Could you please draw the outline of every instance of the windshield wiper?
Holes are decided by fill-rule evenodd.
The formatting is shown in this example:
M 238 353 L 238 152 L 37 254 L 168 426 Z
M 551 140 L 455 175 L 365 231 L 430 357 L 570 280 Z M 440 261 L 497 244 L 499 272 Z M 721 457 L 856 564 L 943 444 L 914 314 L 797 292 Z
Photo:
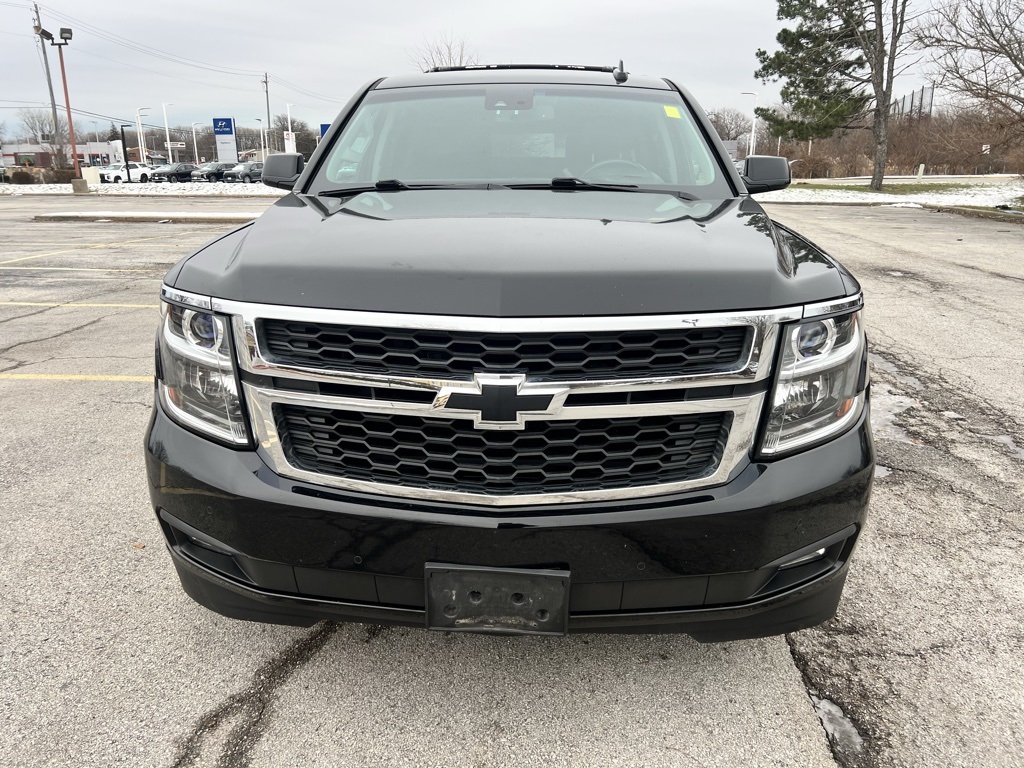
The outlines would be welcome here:
M 487 182 L 445 183 L 414 183 L 408 184 L 397 179 L 385 179 L 377 181 L 374 185 L 356 185 L 325 190 L 318 192 L 317 196 L 336 197 L 347 197 L 368 192 L 385 192 L 415 190 L 463 189 L 503 189 L 504 185 Z
M 581 189 L 617 191 L 640 191 L 637 184 L 596 183 L 573 177 L 555 177 L 548 183 L 534 183 L 512 184 L 508 187 L 515 189 L 542 189 L 565 190 Z
M 555 177 L 548 183 L 537 183 L 509 184 L 508 187 L 513 189 L 542 190 L 583 190 L 629 192 L 661 194 L 675 196 L 685 200 L 699 200 L 696 196 L 681 191 L 644 187 L 634 184 L 601 183 L 591 182 L 575 177 Z

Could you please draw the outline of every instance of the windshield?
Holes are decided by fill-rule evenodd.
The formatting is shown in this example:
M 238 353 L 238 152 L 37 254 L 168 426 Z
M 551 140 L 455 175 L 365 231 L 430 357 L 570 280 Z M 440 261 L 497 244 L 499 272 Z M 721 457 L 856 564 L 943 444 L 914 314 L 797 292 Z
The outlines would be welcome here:
M 443 86 L 384 90 L 368 93 L 334 145 L 308 191 L 313 193 L 350 186 L 372 185 L 381 180 L 399 180 L 406 184 L 549 184 L 553 179 L 570 177 L 595 184 L 616 184 L 684 192 L 705 199 L 733 197 L 733 193 L 687 106 L 676 92 L 649 89 L 568 85 L 497 84 L 482 86 Z

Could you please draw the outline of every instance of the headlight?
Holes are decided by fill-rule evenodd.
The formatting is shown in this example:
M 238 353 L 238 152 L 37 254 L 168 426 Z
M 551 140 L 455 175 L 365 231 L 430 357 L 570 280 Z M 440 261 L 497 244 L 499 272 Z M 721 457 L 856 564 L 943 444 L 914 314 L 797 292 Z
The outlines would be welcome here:
M 249 444 L 230 348 L 229 319 L 202 308 L 186 307 L 165 301 L 161 304 L 163 319 L 159 335 L 159 393 L 163 406 L 170 416 L 185 426 L 236 445 Z
M 861 382 L 861 371 L 865 348 L 865 340 L 859 311 L 839 317 L 808 321 L 786 328 L 784 332 L 780 365 L 772 397 L 771 409 L 761 450 L 762 455 L 775 455 L 822 441 L 845 430 L 858 419 L 864 407 L 866 382 Z

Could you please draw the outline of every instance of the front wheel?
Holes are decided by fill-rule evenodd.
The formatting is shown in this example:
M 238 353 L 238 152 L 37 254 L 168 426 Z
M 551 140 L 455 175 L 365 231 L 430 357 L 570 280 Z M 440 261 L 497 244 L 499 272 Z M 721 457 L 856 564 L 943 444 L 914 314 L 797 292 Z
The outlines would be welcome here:
M 139 179 L 139 183 L 144 183 L 148 182 L 149 178 L 146 174 L 142 174 Z
M 122 177 L 118 176 L 117 175 L 114 179 L 114 183 L 119 184 L 123 183 Z
M 170 176 L 169 177 L 169 181 L 172 183 L 177 183 L 179 180 L 177 176 L 172 175 Z
M 249 184 L 253 182 L 250 176 L 247 175 L 242 178 L 243 183 Z

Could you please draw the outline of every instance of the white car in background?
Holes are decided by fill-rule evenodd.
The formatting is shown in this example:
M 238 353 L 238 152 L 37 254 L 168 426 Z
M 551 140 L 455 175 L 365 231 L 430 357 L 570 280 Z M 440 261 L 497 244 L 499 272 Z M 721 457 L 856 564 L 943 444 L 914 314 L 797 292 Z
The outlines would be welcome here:
M 129 181 L 125 163 L 112 165 L 101 171 L 100 177 L 102 183 L 121 183 Z M 152 170 L 151 166 L 135 162 L 129 162 L 126 166 L 130 169 L 132 182 L 148 182 Z

